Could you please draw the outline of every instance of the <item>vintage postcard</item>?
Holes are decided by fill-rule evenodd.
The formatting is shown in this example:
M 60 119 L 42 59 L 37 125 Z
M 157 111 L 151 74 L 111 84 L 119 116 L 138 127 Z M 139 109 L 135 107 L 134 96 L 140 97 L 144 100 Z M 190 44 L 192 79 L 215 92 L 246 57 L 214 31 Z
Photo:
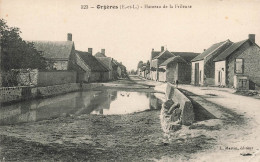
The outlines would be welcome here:
M 0 0 L 0 162 L 11 161 L 153 161 L 172 161 L 221 162 L 237 161 L 260 162 L 260 0 L 96 0 Z

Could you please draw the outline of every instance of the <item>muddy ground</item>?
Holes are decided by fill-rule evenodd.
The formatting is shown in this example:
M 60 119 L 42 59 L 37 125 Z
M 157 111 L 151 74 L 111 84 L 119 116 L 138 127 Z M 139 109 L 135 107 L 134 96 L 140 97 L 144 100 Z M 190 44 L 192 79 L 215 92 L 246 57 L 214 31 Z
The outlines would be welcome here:
M 178 160 L 185 161 L 192 160 L 194 155 L 216 147 L 221 133 L 226 132 L 231 128 L 238 127 L 246 124 L 245 120 L 240 116 L 231 112 L 224 112 L 227 111 L 224 107 L 221 111 L 233 116 L 232 120 L 228 120 L 210 119 L 202 119 L 206 116 L 196 116 L 196 123 L 191 126 L 184 126 L 180 131 L 169 134 L 164 134 L 161 128 L 159 115 L 161 110 L 150 110 L 142 112 L 124 115 L 111 115 L 107 116 L 97 115 L 80 115 L 78 116 L 68 115 L 54 119 L 14 125 L 4 126 L 0 126 L 0 161 L 93 161 L 155 161 L 159 160 L 168 161 L 174 161 Z M 131 81 L 122 81 L 114 82 L 114 83 L 128 86 L 135 85 L 135 80 Z M 151 84 L 141 84 L 147 88 L 141 87 L 142 90 L 152 92 Z M 140 83 L 140 80 L 135 78 Z

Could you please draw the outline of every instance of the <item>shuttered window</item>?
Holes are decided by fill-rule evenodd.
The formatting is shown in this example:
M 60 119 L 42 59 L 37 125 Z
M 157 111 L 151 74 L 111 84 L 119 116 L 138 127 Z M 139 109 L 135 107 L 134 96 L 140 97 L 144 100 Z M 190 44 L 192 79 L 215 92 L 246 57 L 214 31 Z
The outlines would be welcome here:
M 234 67 L 235 73 L 239 74 L 242 74 L 244 70 L 244 64 L 243 66 L 244 62 L 243 59 L 236 59 L 235 62 L 235 69 Z

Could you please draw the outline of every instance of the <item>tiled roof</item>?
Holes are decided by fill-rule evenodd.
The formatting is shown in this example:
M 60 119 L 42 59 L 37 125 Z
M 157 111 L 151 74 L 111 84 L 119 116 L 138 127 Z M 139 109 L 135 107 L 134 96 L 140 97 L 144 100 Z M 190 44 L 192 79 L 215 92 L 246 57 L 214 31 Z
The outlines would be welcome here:
M 181 56 L 185 61 L 189 62 L 193 59 L 199 55 L 199 53 L 187 52 L 170 52 L 172 53 L 176 56 Z
M 175 61 L 176 62 L 180 62 L 187 63 L 187 61 L 185 61 L 182 57 L 178 56 L 173 56 L 175 57 L 172 57 L 163 62 L 160 66 L 165 66 L 171 62 Z
M 34 48 L 35 46 L 36 50 L 41 51 L 43 52 L 43 56 L 46 58 L 51 59 L 69 59 L 69 57 L 73 48 L 74 44 L 73 41 L 29 41 L 34 43 Z
M 161 53 L 161 51 L 153 51 L 152 54 L 152 59 L 153 59 Z
M 216 50 L 223 45 L 228 42 L 231 42 L 228 40 L 214 44 L 207 49 L 202 53 L 190 61 L 198 61 L 202 60 L 207 56 Z
M 157 56 L 153 58 L 156 59 L 167 59 L 171 57 L 176 56 L 167 50 L 166 50 L 162 52 Z
M 78 54 L 83 61 L 84 59 L 84 61 L 88 67 L 92 70 L 90 71 L 103 72 L 107 72 L 108 70 L 105 66 L 98 61 L 94 56 L 91 56 L 93 55 L 87 52 L 77 51 L 76 50 L 76 54 Z
M 247 41 L 249 41 L 247 40 L 249 39 L 238 42 L 234 43 L 228 48 L 215 58 L 213 61 L 222 61 L 224 60 L 237 49 Z

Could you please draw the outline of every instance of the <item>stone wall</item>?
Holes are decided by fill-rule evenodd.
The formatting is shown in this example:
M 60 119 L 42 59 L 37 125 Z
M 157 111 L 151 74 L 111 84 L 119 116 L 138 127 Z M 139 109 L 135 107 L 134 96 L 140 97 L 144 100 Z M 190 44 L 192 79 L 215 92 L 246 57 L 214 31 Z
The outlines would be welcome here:
M 37 87 L 37 96 L 40 97 L 45 97 L 52 96 L 56 95 L 63 94 L 70 92 L 77 91 L 81 89 L 80 86 L 80 84 L 76 83 L 69 83 L 67 84 L 57 85 L 42 87 Z
M 194 121 L 194 117 L 193 106 L 190 100 L 179 90 L 169 83 L 167 83 L 167 86 L 165 92 L 166 97 L 167 101 L 163 103 L 161 111 L 160 120 L 161 118 L 161 124 L 164 131 L 167 132 L 171 130 L 178 131 L 181 127 L 181 125 L 191 125 Z
M 46 97 L 58 95 L 81 90 L 88 90 L 104 85 L 101 83 L 93 83 L 80 85 L 79 83 L 69 83 L 67 84 L 57 85 L 41 87 L 31 87 L 27 86 L 15 87 L 6 87 L 0 88 L 0 103 L 4 103 L 21 101 L 30 99 Z
M 33 98 L 37 96 L 37 89 L 33 87 L 22 86 L 20 87 L 6 87 L 0 88 L 0 103 L 4 103 L 8 102 L 19 101 Z
M 18 74 L 17 72 L 17 78 L 18 86 L 24 86 L 37 85 L 38 71 L 37 69 L 21 69 L 17 70 Z

